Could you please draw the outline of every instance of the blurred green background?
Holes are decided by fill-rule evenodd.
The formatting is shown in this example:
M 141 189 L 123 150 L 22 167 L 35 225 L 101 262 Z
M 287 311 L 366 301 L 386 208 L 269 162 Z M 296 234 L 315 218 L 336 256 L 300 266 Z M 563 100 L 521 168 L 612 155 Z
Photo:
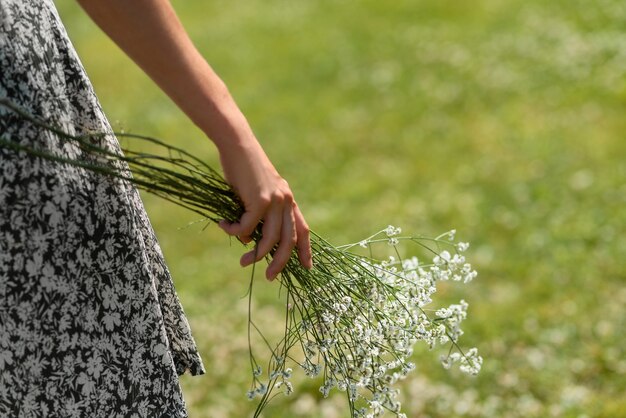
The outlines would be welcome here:
M 476 379 L 440 369 L 437 352 L 416 352 L 417 372 L 401 384 L 403 407 L 409 417 L 626 417 L 626 389 L 626 267 L 626 3 L 622 0 L 534 0 L 310 1 L 260 0 L 199 2 L 175 0 L 174 5 L 200 50 L 226 82 L 280 172 L 288 179 L 312 228 L 336 244 L 357 241 L 391 223 L 407 232 L 435 235 L 455 227 L 459 238 L 472 244 L 467 256 L 479 271 L 479 278 L 468 286 L 443 292 L 442 297 L 470 302 L 463 346 L 478 346 L 486 361 L 482 372 Z M 194 223 L 198 217 L 148 195 L 144 198 L 205 361 L 207 376 L 181 378 L 191 417 L 248 417 L 255 406 L 244 397 L 249 383 L 245 293 L 250 271 L 237 265 L 243 249 L 214 226 Z M 58 7 L 112 124 L 118 129 L 153 135 L 190 149 L 217 167 L 215 148 L 91 22 L 72 0 L 57 0 Z M 301 380 L 293 397 L 279 397 L 267 408 L 266 417 L 348 417 L 342 393 L 320 402 L 319 381 Z M 282 314 L 276 285 L 259 281 L 255 291 L 258 318 L 280 330 Z

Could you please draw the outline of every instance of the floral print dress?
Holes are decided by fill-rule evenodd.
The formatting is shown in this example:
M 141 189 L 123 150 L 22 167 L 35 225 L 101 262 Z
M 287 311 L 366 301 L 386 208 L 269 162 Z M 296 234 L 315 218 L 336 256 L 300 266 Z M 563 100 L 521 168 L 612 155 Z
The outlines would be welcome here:
M 78 168 L 45 160 L 0 147 L 0 417 L 187 417 L 178 379 L 181 373 L 202 374 L 204 369 L 160 249 L 137 192 L 131 185 Z M 110 128 L 87 77 L 60 21 L 52 0 L 0 0 L 0 96 L 71 134 L 79 134 L 90 131 L 107 132 Z M 70 158 L 88 160 L 92 157 L 76 146 L 32 124 L 0 104 L 0 138 Z M 119 149 L 115 137 L 108 136 L 106 146 Z

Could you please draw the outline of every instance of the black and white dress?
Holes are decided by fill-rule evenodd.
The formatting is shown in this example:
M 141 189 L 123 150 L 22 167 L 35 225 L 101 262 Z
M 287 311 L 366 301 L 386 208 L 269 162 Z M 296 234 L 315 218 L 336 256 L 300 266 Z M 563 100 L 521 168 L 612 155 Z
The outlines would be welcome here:
M 177 376 L 187 371 L 193 374 L 203 373 L 203 366 L 159 247 L 137 192 L 131 185 L 74 167 L 44 160 L 0 147 L 0 417 L 182 417 L 187 415 Z M 0 0 L 0 96 L 73 135 L 89 131 L 108 132 L 110 128 L 84 71 L 61 23 L 52 0 Z M 81 149 L 26 121 L 0 105 L 0 137 L 71 158 L 93 158 Z M 117 150 L 118 144 L 112 136 L 106 145 Z

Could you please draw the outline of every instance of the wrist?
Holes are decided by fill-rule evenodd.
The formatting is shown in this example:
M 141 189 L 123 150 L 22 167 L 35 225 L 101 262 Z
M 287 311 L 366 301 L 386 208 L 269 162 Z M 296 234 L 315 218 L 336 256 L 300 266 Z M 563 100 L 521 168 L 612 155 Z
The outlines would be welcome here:
M 216 146 L 220 152 L 224 152 L 234 148 L 242 148 L 249 147 L 251 143 L 256 142 L 256 139 L 251 129 L 247 120 L 230 95 L 227 92 L 223 94 L 213 94 L 211 98 L 203 105 L 198 106 L 198 110 L 194 122 Z

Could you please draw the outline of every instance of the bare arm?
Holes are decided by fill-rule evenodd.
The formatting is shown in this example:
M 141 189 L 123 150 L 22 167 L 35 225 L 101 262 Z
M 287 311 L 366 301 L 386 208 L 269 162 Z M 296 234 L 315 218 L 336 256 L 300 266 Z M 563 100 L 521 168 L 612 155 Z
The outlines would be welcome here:
M 238 236 L 246 242 L 260 220 L 264 221 L 262 240 L 257 245 L 257 262 L 278 245 L 266 273 L 268 278 L 274 278 L 284 267 L 294 247 L 297 247 L 299 258 L 303 266 L 310 268 L 312 264 L 308 227 L 295 201 L 290 187 L 274 168 L 224 84 L 193 45 L 168 0 L 79 0 L 80 4 L 105 33 L 113 39 L 127 55 L 132 58 L 217 146 L 226 178 L 243 201 L 246 211 L 238 223 L 221 222 L 220 226 L 229 234 Z M 241 264 L 245 266 L 255 261 L 255 249 L 241 256 Z

